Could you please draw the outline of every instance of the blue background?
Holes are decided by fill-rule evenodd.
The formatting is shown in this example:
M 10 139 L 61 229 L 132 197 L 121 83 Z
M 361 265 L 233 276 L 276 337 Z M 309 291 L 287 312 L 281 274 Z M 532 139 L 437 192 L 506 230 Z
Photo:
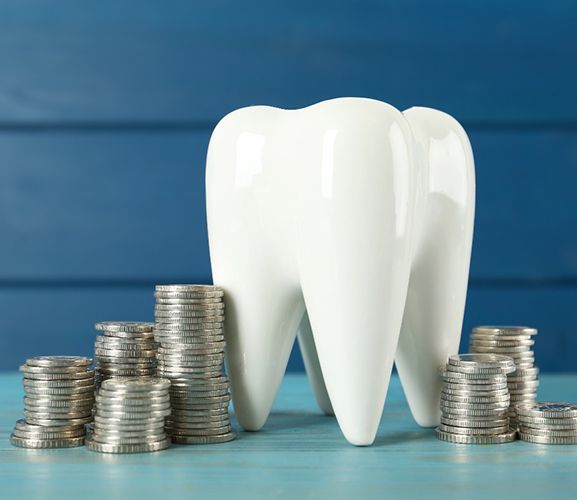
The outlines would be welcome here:
M 52 353 L 90 353 L 94 337 L 93 322 L 108 319 L 153 319 L 153 285 L 162 282 L 211 282 L 204 207 L 204 160 L 210 131 L 219 118 L 234 108 L 254 104 L 299 107 L 332 97 L 353 95 L 382 99 L 402 109 L 414 105 L 434 106 L 455 115 L 469 132 L 476 158 L 478 205 L 463 349 L 471 326 L 481 323 L 527 323 L 541 329 L 535 346 L 538 365 L 547 372 L 577 369 L 577 8 L 574 1 L 415 1 L 391 2 L 334 0 L 277 2 L 232 1 L 0 0 L 0 369 L 14 369 L 28 356 Z M 294 352 L 289 369 L 303 369 L 298 352 Z

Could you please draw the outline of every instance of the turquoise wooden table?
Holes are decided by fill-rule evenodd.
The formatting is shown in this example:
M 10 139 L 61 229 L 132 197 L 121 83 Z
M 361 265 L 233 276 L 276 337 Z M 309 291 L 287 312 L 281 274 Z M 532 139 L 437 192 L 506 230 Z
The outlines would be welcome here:
M 410 416 L 397 378 L 393 378 L 377 440 L 371 448 L 356 448 L 344 442 L 334 418 L 319 415 L 309 386 L 304 375 L 286 375 L 268 425 L 259 433 L 239 433 L 238 439 L 230 443 L 205 446 L 175 446 L 164 452 L 134 455 L 100 455 L 81 448 L 69 450 L 25 450 L 9 446 L 8 437 L 14 423 L 22 414 L 22 391 L 20 374 L 0 374 L 0 498 L 95 498 L 102 499 L 136 497 L 143 499 L 164 497 L 227 498 L 409 498 L 573 498 L 577 498 L 577 446 L 547 446 L 518 442 L 506 445 L 486 446 L 454 445 L 437 441 L 433 430 L 419 428 Z M 542 376 L 540 399 L 577 401 L 577 375 Z

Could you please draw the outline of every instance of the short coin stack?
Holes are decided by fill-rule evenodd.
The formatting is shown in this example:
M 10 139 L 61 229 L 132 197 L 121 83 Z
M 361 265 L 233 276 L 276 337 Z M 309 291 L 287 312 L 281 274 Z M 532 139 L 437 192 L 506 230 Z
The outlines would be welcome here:
M 93 427 L 86 441 L 86 447 L 92 451 L 104 453 L 137 453 L 158 451 L 167 448 L 171 443 L 164 430 L 165 419 L 170 413 L 169 380 L 150 377 L 114 377 L 104 381 L 96 397 L 96 408 Z
M 158 375 L 170 380 L 172 414 L 167 420 L 167 432 L 177 444 L 205 444 L 226 442 L 234 439 L 228 410 L 230 398 L 228 390 L 228 379 L 222 374 L 225 344 L 223 333 L 224 315 L 223 290 L 215 286 L 203 285 L 162 285 L 156 287 L 155 328 L 155 337 L 158 343 Z
M 480 326 L 473 329 L 470 339 L 470 352 L 475 353 L 491 353 L 505 355 L 513 359 L 516 367 L 515 371 L 507 376 L 510 399 L 509 415 L 511 428 L 517 428 L 517 417 L 514 405 L 521 403 L 528 403 L 535 402 L 539 383 L 538 376 L 539 370 L 534 365 L 534 354 L 532 348 L 535 342 L 532 337 L 537 335 L 537 329 L 523 326 Z
M 577 444 L 577 405 L 570 403 L 538 402 L 531 403 L 522 403 L 517 406 L 517 410 L 519 425 L 519 436 L 522 440 L 540 444 Z
M 91 421 L 94 402 L 94 372 L 89 366 L 93 361 L 87 357 L 67 356 L 42 356 L 29 359 L 19 370 L 24 373 L 25 409 L 25 420 L 18 420 L 10 439 L 13 445 L 26 448 L 65 448 L 84 445 L 85 425 Z
M 463 444 L 498 444 L 513 441 L 517 432 L 510 430 L 508 417 L 509 397 L 507 385 L 507 374 L 515 370 L 515 366 L 512 359 L 505 356 L 490 354 L 461 354 L 450 357 L 446 366 L 442 371 L 443 385 L 441 397 L 441 423 L 437 429 L 437 435 L 440 440 Z
M 98 387 L 102 381 L 114 376 L 154 376 L 156 369 L 156 345 L 153 332 L 154 323 L 138 322 L 109 321 L 95 324 L 95 328 L 103 332 L 96 337 L 95 345 L 96 383 Z

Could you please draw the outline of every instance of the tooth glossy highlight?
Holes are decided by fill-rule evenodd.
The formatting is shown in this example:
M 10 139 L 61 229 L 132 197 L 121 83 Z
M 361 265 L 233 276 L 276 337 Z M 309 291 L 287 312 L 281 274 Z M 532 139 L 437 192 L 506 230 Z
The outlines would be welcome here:
M 434 371 L 458 346 L 466 289 L 474 208 L 474 178 L 472 158 L 465 133 L 453 119 L 436 111 L 417 107 L 403 114 L 383 102 L 367 99 L 344 98 L 327 101 L 294 112 L 261 106 L 237 110 L 223 119 L 212 134 L 207 161 L 207 210 L 213 281 L 226 290 L 227 314 L 227 361 L 237 419 L 246 430 L 257 430 L 265 423 L 280 383 L 297 330 L 305 365 L 321 410 L 335 414 L 345 438 L 355 445 L 371 445 L 378 427 L 395 357 L 413 415 L 421 425 L 433 425 L 437 417 L 439 390 Z

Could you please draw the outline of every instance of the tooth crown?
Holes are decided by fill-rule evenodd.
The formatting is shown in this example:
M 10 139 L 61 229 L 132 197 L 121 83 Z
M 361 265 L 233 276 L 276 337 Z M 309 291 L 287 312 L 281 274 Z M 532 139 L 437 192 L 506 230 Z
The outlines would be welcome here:
M 437 425 L 440 391 L 436 370 L 458 347 L 465 298 L 472 236 L 474 201 L 473 159 L 466 134 L 452 117 L 428 108 L 413 108 L 403 113 L 381 101 L 347 98 L 326 101 L 300 110 L 288 111 L 262 106 L 240 109 L 226 116 L 214 130 L 209 146 L 206 175 L 208 228 L 214 283 L 226 289 L 227 315 L 227 361 L 237 419 L 246 430 L 257 430 L 265 423 L 286 366 L 297 330 L 305 364 L 321 409 L 327 413 L 334 412 L 346 438 L 355 445 L 372 444 L 379 423 L 394 358 L 413 414 L 420 425 Z

